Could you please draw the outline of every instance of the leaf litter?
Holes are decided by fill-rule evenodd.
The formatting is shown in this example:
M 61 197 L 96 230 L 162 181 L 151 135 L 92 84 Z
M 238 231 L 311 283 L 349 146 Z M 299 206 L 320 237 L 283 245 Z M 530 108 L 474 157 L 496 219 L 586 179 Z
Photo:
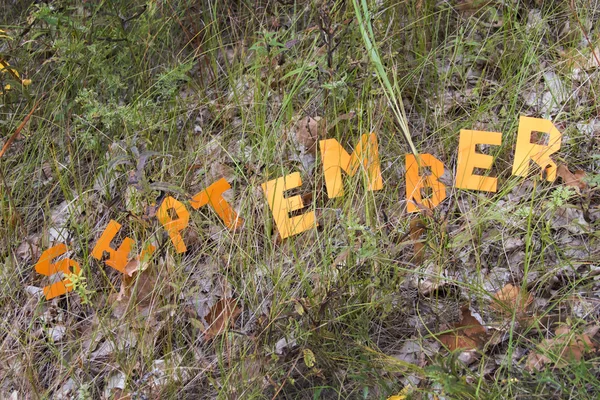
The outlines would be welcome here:
M 210 243 L 197 254 L 178 258 L 163 254 L 148 264 L 132 258 L 123 277 L 109 271 L 107 280 L 91 279 L 95 285 L 120 287 L 108 299 L 99 294 L 99 303 L 114 307 L 111 316 L 101 322 L 89 309 L 77 310 L 76 295 L 69 297 L 69 313 L 56 309 L 58 302 L 43 306 L 45 328 L 37 332 L 63 346 L 78 333 L 71 330 L 73 319 L 94 326 L 79 338 L 86 349 L 76 359 L 92 371 L 104 371 L 104 395 L 126 396 L 123 380 L 129 385 L 163 386 L 177 363 L 163 357 L 161 345 L 169 341 L 160 329 L 156 310 L 161 300 L 182 313 L 173 317 L 180 336 L 171 352 L 189 355 L 201 365 L 212 365 L 220 341 L 235 348 L 227 356 L 272 357 L 266 373 L 260 372 L 262 389 L 303 387 L 311 379 L 323 379 L 305 370 L 331 361 L 321 345 L 331 348 L 339 344 L 328 339 L 349 327 L 346 313 L 359 298 L 358 311 L 375 302 L 378 307 L 369 327 L 369 340 L 399 360 L 421 367 L 435 364 L 437 355 L 447 356 L 441 345 L 460 354 L 459 360 L 467 365 L 494 345 L 502 352 L 510 329 L 523 336 L 515 348 L 511 362 L 535 371 L 546 366 L 563 367 L 563 360 L 583 360 L 596 351 L 594 328 L 556 328 L 556 320 L 548 326 L 555 334 L 535 345 L 536 327 L 526 333 L 520 323 L 540 319 L 539 310 L 555 301 L 569 280 L 578 275 L 592 282 L 599 275 L 594 256 L 598 194 L 591 192 L 583 171 L 571 172 L 565 163 L 557 173 L 564 186 L 573 188 L 571 196 L 539 204 L 533 193 L 551 189 L 530 178 L 511 189 L 507 197 L 489 204 L 484 196 L 460 204 L 461 217 L 450 206 L 448 221 L 436 210 L 423 212 L 426 223 L 411 222 L 403 215 L 386 225 L 396 232 L 409 232 L 398 244 L 376 230 L 388 209 L 387 199 L 378 196 L 374 229 L 378 246 L 370 257 L 356 257 L 368 243 L 360 239 L 348 244 L 343 232 L 320 228 L 335 256 L 325 269 L 318 260 L 319 244 L 299 256 L 288 254 L 289 243 L 276 243 L 280 260 L 255 257 L 269 247 L 262 240 L 260 226 L 243 242 L 244 256 L 233 255 L 231 236 L 206 234 L 215 228 L 198 223 L 198 240 Z M 232 81 L 221 99 L 206 102 L 218 115 L 206 114 L 185 139 L 186 149 L 202 149 L 176 161 L 189 167 L 189 185 L 205 186 L 203 179 L 224 176 L 241 184 L 241 193 L 247 190 L 245 173 L 263 178 L 264 168 L 255 139 L 240 131 L 234 146 L 226 142 L 227 129 L 260 129 L 242 118 L 243 108 L 253 106 L 261 89 L 248 74 Z M 148 161 L 159 153 L 133 151 L 130 143 L 116 142 L 109 146 L 104 162 L 92 176 L 96 196 L 117 199 L 109 208 L 98 207 L 98 214 L 127 212 L 151 221 L 160 202 L 155 194 L 178 193 L 173 186 L 160 181 L 150 185 Z M 436 118 L 453 129 L 457 113 L 467 116 L 490 88 L 502 95 L 502 84 L 485 73 L 490 64 L 460 56 L 457 60 L 439 62 L 440 71 L 453 72 L 452 62 L 472 65 L 463 77 L 455 74 L 439 92 Z M 302 109 L 288 123 L 292 149 L 281 157 L 286 169 L 288 161 L 299 162 L 310 177 L 315 171 L 319 139 L 333 135 L 335 124 L 326 107 L 309 105 L 310 113 Z M 530 114 L 558 116 L 569 108 L 573 96 L 564 71 L 548 66 L 518 101 Z M 451 3 L 463 19 L 476 13 L 474 32 L 483 26 L 489 31 L 508 23 L 500 6 L 494 13 L 486 1 L 463 1 Z M 56 241 L 79 233 L 67 217 L 67 204 L 60 198 L 50 209 L 49 238 Z M 148 347 L 157 352 L 146 359 L 145 374 L 136 378 L 120 371 L 119 360 L 143 353 Z M 39 232 L 21 242 L 16 255 L 22 263 L 34 262 L 46 238 Z M 187 385 L 210 381 L 205 387 L 227 391 L 231 398 L 240 395 L 212 370 L 210 378 L 196 365 L 197 374 Z M 568 312 L 580 319 L 593 320 L 597 313 L 591 302 L 568 298 Z M 583 49 L 574 49 L 583 56 L 575 63 L 582 83 L 598 68 Z M 551 29 L 538 9 L 525 14 L 528 32 Z M 288 309 L 274 300 L 274 287 L 285 284 L 290 275 L 294 277 L 286 289 L 295 300 Z M 544 237 L 526 235 L 527 218 L 531 218 L 558 249 L 544 247 Z M 334 359 L 340 366 L 324 373 L 330 378 L 347 381 L 342 360 L 354 359 L 346 355 Z M 170 159 L 157 168 L 164 177 L 180 176 Z M 482 124 L 499 125 L 503 110 L 494 108 Z M 251 290 L 235 281 L 239 263 L 254 270 L 242 276 Z M 184 272 L 184 283 L 167 280 L 160 270 Z M 33 315 L 40 293 L 30 284 L 29 312 Z M 261 204 L 253 199 L 244 211 L 258 218 Z M 140 330 L 151 325 L 152 346 L 146 346 Z M 294 52 L 304 45 L 301 39 L 291 39 L 284 46 Z M 408 108 L 411 120 L 425 119 L 417 105 Z M 405 279 L 391 291 L 386 291 L 386 279 Z M 592 143 L 597 124 L 590 122 L 585 133 Z M 65 392 L 74 392 L 78 385 L 70 378 L 63 387 Z M 440 128 L 423 124 L 423 139 Z M 126 190 L 122 194 L 124 165 L 130 169 Z M 184 285 L 186 289 L 173 295 L 163 284 L 170 286 Z M 588 211 L 579 204 L 584 195 L 593 199 Z M 331 213 L 334 223 L 343 219 L 341 208 Z M 349 203 L 361 213 L 367 208 L 360 201 Z M 305 30 L 307 36 L 321 33 L 316 25 Z M 244 166 L 231 168 L 231 158 L 243 160 Z M 524 260 L 533 254 L 528 273 L 524 273 Z M 225 264 L 214 252 L 235 259 Z M 434 151 L 435 146 L 424 140 L 424 151 Z M 428 381 L 422 377 L 414 386 L 426 387 Z M 281 268 L 284 273 L 271 281 L 271 274 Z M 196 92 L 185 86 L 190 95 L 183 100 L 196 98 Z M 359 296 L 367 291 L 373 295 L 366 302 Z M 465 288 L 481 284 L 482 291 L 472 291 Z M 306 270 L 311 278 L 307 285 L 301 273 Z M 137 196 L 149 189 L 154 198 Z M 273 96 L 273 87 L 265 89 L 268 100 Z M 453 184 L 449 170 L 443 183 Z M 453 286 L 460 286 L 457 296 L 450 295 Z M 522 346 L 525 340 L 532 342 L 529 351 Z M 468 87 L 458 86 L 458 80 L 464 78 Z M 408 388 L 405 375 L 397 379 Z M 360 57 L 350 63 L 362 67 Z M 285 30 L 285 23 L 276 23 L 277 29 Z M 361 109 L 361 121 L 370 116 Z M 385 186 L 397 186 L 394 177 Z M 496 366 L 486 367 L 491 377 Z M 125 196 L 125 209 L 118 201 Z M 319 73 L 332 73 L 320 67 Z M 431 332 L 442 332 L 424 339 Z

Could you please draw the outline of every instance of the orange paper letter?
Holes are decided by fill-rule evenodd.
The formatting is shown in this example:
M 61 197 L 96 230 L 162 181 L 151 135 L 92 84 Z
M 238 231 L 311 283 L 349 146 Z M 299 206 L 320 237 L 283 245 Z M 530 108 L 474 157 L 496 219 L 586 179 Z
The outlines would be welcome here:
M 419 165 L 414 155 L 407 153 L 405 162 L 406 168 L 406 190 L 407 212 L 419 212 L 418 204 L 430 209 L 436 206 L 446 198 L 446 186 L 437 179 L 442 176 L 444 172 L 444 166 L 442 162 L 430 154 L 420 154 L 420 167 L 431 167 L 431 174 L 425 177 L 420 176 L 419 171 Z M 426 187 L 433 189 L 431 199 L 422 199 L 421 190 Z
M 134 242 L 131 238 L 127 237 L 124 239 L 120 247 L 116 250 L 110 247 L 111 242 L 121 227 L 121 225 L 115 221 L 111 220 L 92 251 L 92 256 L 98 260 L 101 260 L 105 251 L 109 253 L 109 259 L 105 261 L 107 265 L 122 273 L 125 273 L 125 267 L 128 261 L 128 257 Z
M 73 273 L 80 273 L 80 267 L 78 263 L 71 259 L 64 259 L 52 264 L 53 259 L 67 252 L 67 248 L 65 244 L 58 244 L 42 253 L 35 267 L 36 272 L 45 276 L 51 276 L 59 272 L 62 272 L 66 275 L 70 274 L 70 266 L 73 270 Z M 72 287 L 65 286 L 70 283 L 70 279 L 66 278 L 61 281 L 52 284 L 43 288 L 43 292 L 47 300 L 48 300 L 66 293 L 72 291 Z
M 299 216 L 290 217 L 289 213 L 300 209 L 304 207 L 301 197 L 299 195 L 287 198 L 284 197 L 284 192 L 291 189 L 301 186 L 302 182 L 299 172 L 294 172 L 292 174 L 266 182 L 261 185 L 267 199 L 268 204 L 273 214 L 278 232 L 282 239 L 295 235 L 317 226 L 314 211 L 309 212 Z
M 239 217 L 231 206 L 221 195 L 232 187 L 230 185 L 223 177 L 202 191 L 193 196 L 190 202 L 191 205 L 195 210 L 208 204 L 217 214 L 229 229 L 235 229 L 243 225 L 243 219 Z
M 456 188 L 476 190 L 491 192 L 496 192 L 497 188 L 497 178 L 491 177 L 473 175 L 473 168 L 489 169 L 493 161 L 493 157 L 485 154 L 476 153 L 476 144 L 500 145 L 502 134 L 497 132 L 491 132 L 467 130 L 461 130 L 460 133 L 456 184 Z
M 322 140 L 319 142 L 323 165 L 326 186 L 329 199 L 344 195 L 344 192 L 341 175 L 342 170 L 351 176 L 355 175 L 361 165 L 361 163 L 368 174 L 369 183 L 368 190 L 381 190 L 383 185 L 378 154 L 378 145 L 376 136 L 373 132 L 368 135 L 362 135 L 360 141 L 351 156 L 346 152 L 336 139 L 332 139 Z
M 169 196 L 164 200 L 156 214 L 159 221 L 167 231 L 178 253 L 186 252 L 186 247 L 180 232 L 187 227 L 190 215 L 188 211 L 184 205 L 173 197 Z M 172 219 L 169 214 L 168 209 L 174 209 L 178 219 Z
M 520 116 L 519 122 L 518 133 L 514 160 L 512 174 L 524 177 L 528 175 L 529 169 L 530 159 L 544 169 L 547 175 L 547 180 L 552 182 L 556 179 L 557 165 L 549 156 L 559 150 L 561 146 L 562 135 L 551 121 L 543 119 Z M 538 132 L 547 133 L 549 137 L 548 145 L 531 143 L 531 132 Z

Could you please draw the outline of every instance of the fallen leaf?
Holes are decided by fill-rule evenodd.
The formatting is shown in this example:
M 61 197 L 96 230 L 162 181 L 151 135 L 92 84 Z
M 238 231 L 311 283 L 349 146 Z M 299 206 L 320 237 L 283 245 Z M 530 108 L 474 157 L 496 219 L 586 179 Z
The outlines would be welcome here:
M 59 324 L 49 329 L 48 330 L 48 334 L 47 332 L 48 337 L 52 339 L 52 342 L 57 342 L 61 341 L 64 337 L 66 333 L 67 329 L 64 325 Z
M 347 261 L 348 257 L 350 254 L 350 248 L 343 250 L 334 260 L 332 264 L 332 267 L 337 268 L 343 267 L 347 265 Z
M 408 399 L 408 395 L 413 391 L 413 386 L 409 384 L 408 384 L 397 394 L 399 395 L 394 395 L 388 398 L 387 400 L 404 400 Z
M 392 356 L 397 359 L 410 364 L 416 365 L 419 367 L 425 367 L 429 359 L 439 352 L 441 346 L 438 341 L 424 339 L 422 340 L 410 339 L 405 341 L 400 349 L 394 354 Z
M 545 364 L 551 362 L 550 358 L 540 353 L 534 352 L 532 351 L 529 355 L 526 361 L 525 369 L 529 371 L 541 370 Z
M 545 339 L 538 345 L 534 351 L 530 352 L 526 361 L 525 368 L 529 371 L 541 370 L 547 364 L 556 359 L 555 368 L 563 368 L 571 362 L 581 360 L 584 354 L 595 350 L 595 347 L 587 334 L 581 334 L 573 333 L 568 326 L 561 326 L 555 330 L 555 337 L 549 339 Z
M 294 309 L 297 314 L 301 316 L 305 315 L 304 314 L 304 307 L 300 301 L 295 299 L 294 302 Z
M 565 164 L 560 164 L 557 169 L 557 176 L 563 180 L 564 185 L 575 188 L 579 190 L 585 190 L 588 185 L 583 181 L 586 175 L 584 171 L 578 170 L 572 173 L 569 169 Z
M 468 306 L 463 306 L 461 309 L 462 317 L 461 321 L 453 326 L 454 331 L 439 335 L 438 338 L 449 350 L 453 351 L 459 349 L 463 349 L 470 350 L 479 348 L 484 342 L 484 337 L 486 333 L 486 329 L 481 324 L 471 313 Z
M 57 400 L 67 400 L 73 398 L 72 394 L 76 393 L 77 389 L 77 384 L 73 378 L 69 378 L 58 390 L 53 393 L 53 397 Z
M 126 264 L 124 269 L 127 276 L 132 277 L 134 273 L 138 272 L 143 272 L 149 266 L 148 261 L 156 248 L 150 244 L 140 255 L 132 259 Z
M 125 387 L 126 377 L 124 373 L 120 371 L 116 371 L 109 376 L 106 383 L 104 390 L 104 399 L 122 399 L 124 395 L 123 390 L 124 392 Z
M 326 125 L 326 121 L 319 116 L 312 118 L 308 116 L 301 119 L 296 123 L 294 140 L 300 145 L 303 146 L 306 151 L 313 152 L 316 150 L 316 141 L 325 136 L 327 130 Z
M 218 301 L 210 310 L 205 319 L 208 324 L 208 328 L 204 332 L 206 340 L 211 339 L 224 332 L 233 324 L 241 312 L 241 308 L 237 305 L 237 301 L 232 298 L 223 298 Z
M 512 284 L 506 284 L 504 287 L 494 294 L 491 308 L 496 311 L 505 315 L 512 315 L 513 311 L 517 314 L 523 314 L 527 308 L 534 300 L 533 296 L 526 291 L 522 291 L 521 288 L 513 286 Z
M 125 274 L 121 274 L 121 283 L 120 290 L 117 296 L 111 296 L 114 302 L 113 309 L 113 315 L 118 318 L 125 316 L 129 308 L 133 305 L 139 315 L 146 315 L 148 312 L 155 296 L 156 291 L 157 279 L 153 274 L 151 269 L 145 269 L 145 264 L 143 261 L 141 268 L 139 263 L 134 260 L 127 265 L 132 272 L 132 276 Z M 136 267 L 138 270 L 133 271 Z
M 39 258 L 41 254 L 41 249 L 37 245 L 39 242 L 39 237 L 34 236 L 30 236 L 23 241 L 17 248 L 15 252 L 19 260 L 24 261 L 28 261 L 40 259 Z
M 280 355 L 282 355 L 290 349 L 298 345 L 295 339 L 291 338 L 281 338 L 276 342 L 275 349 L 275 354 Z
M 129 277 L 133 277 L 133 273 L 137 272 L 140 268 L 141 263 L 140 262 L 138 258 L 136 257 L 128 262 L 125 267 L 125 272 Z
M 305 365 L 309 368 L 310 368 L 314 367 L 316 360 L 314 353 L 309 349 L 303 349 L 303 357 Z
M 491 0 L 463 0 L 456 3 L 455 7 L 458 11 L 465 12 L 468 14 L 471 14 L 476 11 L 491 3 Z
M 406 400 L 407 398 L 407 396 L 405 395 L 395 395 L 390 397 L 386 400 Z
M 413 258 L 413 262 L 418 265 L 422 263 L 424 256 L 424 252 L 425 248 L 424 239 L 421 238 L 426 231 L 426 226 L 423 220 L 417 217 L 410 221 L 410 232 L 409 232 L 411 240 L 413 243 L 413 249 L 414 253 Z

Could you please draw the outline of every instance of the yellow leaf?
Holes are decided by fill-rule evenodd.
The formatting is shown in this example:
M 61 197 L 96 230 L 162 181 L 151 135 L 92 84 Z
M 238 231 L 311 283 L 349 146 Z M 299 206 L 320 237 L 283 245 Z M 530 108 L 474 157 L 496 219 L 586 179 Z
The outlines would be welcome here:
M 296 313 L 300 315 L 300 316 L 304 315 L 304 309 L 302 305 L 299 301 L 294 301 L 294 306 Z
M 314 353 L 309 349 L 303 349 L 303 356 L 305 365 L 309 368 L 311 368 L 315 365 L 316 359 Z
M 406 396 L 412 391 L 412 387 L 410 384 L 406 386 L 396 395 L 390 397 L 386 400 L 405 400 L 409 397 Z

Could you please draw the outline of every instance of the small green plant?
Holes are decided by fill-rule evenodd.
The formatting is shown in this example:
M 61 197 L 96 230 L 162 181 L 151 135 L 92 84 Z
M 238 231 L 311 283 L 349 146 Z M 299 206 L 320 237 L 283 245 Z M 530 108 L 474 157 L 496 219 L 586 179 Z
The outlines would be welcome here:
M 78 272 L 72 273 L 67 276 L 70 282 L 64 285 L 68 288 L 72 288 L 72 290 L 79 294 L 82 304 L 91 304 L 89 296 L 95 293 L 93 291 L 89 290 L 87 284 L 87 280 L 85 276 L 83 276 L 83 270 L 79 270 Z
M 367 259 L 377 253 L 377 240 L 372 230 L 368 227 L 357 222 L 353 217 L 349 217 L 347 224 L 347 228 L 349 239 L 351 244 L 356 244 L 358 251 L 357 255 L 361 259 Z
M 92 398 L 91 394 L 90 393 L 90 385 L 88 384 L 83 384 L 78 388 L 77 393 L 77 400 L 87 400 Z
M 575 194 L 575 190 L 573 188 L 565 186 L 560 186 L 553 191 L 550 201 L 550 208 L 555 210 L 563 206 L 567 201 L 570 198 Z

